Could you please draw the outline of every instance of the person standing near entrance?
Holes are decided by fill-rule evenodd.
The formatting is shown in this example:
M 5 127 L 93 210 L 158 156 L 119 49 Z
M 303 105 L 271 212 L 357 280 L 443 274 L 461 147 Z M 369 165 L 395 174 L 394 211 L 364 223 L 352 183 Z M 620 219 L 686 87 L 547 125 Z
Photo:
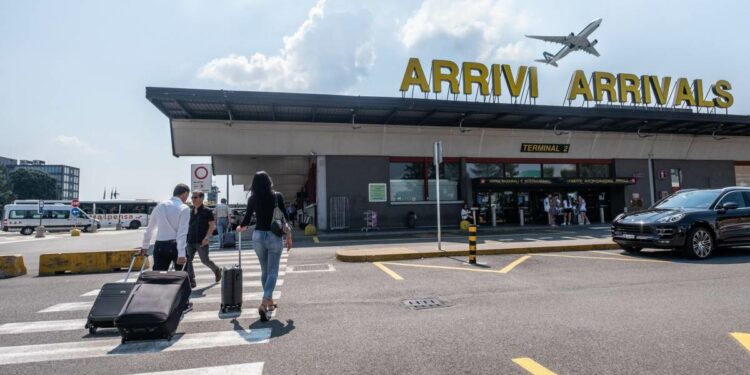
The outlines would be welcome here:
M 279 268 L 283 246 L 286 245 L 287 251 L 291 251 L 292 243 L 291 232 L 287 234 L 285 239 L 271 231 L 275 208 L 279 209 L 285 220 L 288 220 L 282 195 L 274 191 L 271 178 L 265 171 L 255 173 L 250 190 L 251 194 L 248 200 L 247 209 L 244 218 L 238 227 L 237 232 L 245 232 L 251 221 L 254 212 L 256 216 L 256 226 L 252 235 L 253 245 L 261 267 L 261 283 L 263 290 L 263 299 L 258 310 L 261 321 L 268 321 L 268 313 L 278 308 L 272 298 L 274 289 L 278 278 Z
M 461 221 L 469 221 L 470 215 L 471 214 L 467 204 L 464 204 L 462 208 L 460 213 L 461 219 Z
M 153 210 L 146 230 L 144 234 L 141 250 L 141 255 L 147 255 L 149 246 L 154 229 L 158 228 L 153 254 L 154 262 L 152 269 L 156 271 L 168 271 L 171 263 L 175 263 L 175 270 L 182 270 L 183 266 L 187 261 L 186 254 L 186 244 L 190 218 L 190 209 L 185 203 L 191 190 L 186 184 L 178 184 L 173 191 L 173 197 L 169 200 L 159 203 Z
M 551 194 L 547 194 L 543 201 L 543 206 L 546 216 L 547 214 L 548 224 L 550 225 L 554 225 L 554 223 L 551 218 L 550 214 L 551 200 Z
M 567 226 L 571 225 L 572 220 L 573 208 L 573 207 L 568 196 L 564 196 L 562 202 L 563 215 L 563 219 L 564 221 L 562 225 Z
M 550 201 L 549 217 L 549 221 L 551 226 L 557 226 L 557 216 L 559 212 L 560 207 L 560 203 L 559 199 L 557 195 L 553 195 Z
M 187 245 L 186 249 L 187 261 L 187 269 L 192 289 L 197 286 L 193 264 L 193 260 L 197 251 L 199 255 L 200 261 L 214 272 L 216 283 L 221 280 L 221 269 L 209 259 L 209 239 L 215 228 L 215 222 L 213 213 L 203 205 L 204 197 L 204 192 L 193 192 L 192 199 L 193 207 L 190 212 L 189 229 L 187 237 Z
M 217 233 L 219 240 L 219 248 L 224 248 L 224 238 L 223 234 L 229 231 L 230 226 L 230 211 L 226 199 L 222 198 L 219 204 L 215 206 L 214 213 L 216 221 Z
M 579 224 L 582 225 L 586 224 L 590 224 L 590 222 L 587 216 L 587 211 L 586 202 L 583 196 L 579 196 L 578 201 L 579 199 Z

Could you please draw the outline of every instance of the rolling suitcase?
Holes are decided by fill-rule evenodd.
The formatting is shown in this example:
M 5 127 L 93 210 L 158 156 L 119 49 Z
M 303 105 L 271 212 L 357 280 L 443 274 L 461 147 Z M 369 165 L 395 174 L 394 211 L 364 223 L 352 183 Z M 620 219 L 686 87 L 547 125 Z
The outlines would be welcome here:
M 115 325 L 119 330 L 123 343 L 132 340 L 165 339 L 170 340 L 175 333 L 180 321 L 188 306 L 191 291 L 187 271 L 148 271 L 142 273 L 135 285 L 124 307 L 115 320 Z
M 132 282 L 128 282 L 135 260 L 139 256 L 135 253 L 132 257 L 125 279 L 121 282 L 107 283 L 102 286 L 92 307 L 89 313 L 85 328 L 88 329 L 90 334 L 95 334 L 98 328 L 113 328 L 115 319 L 119 314 L 126 302 L 135 284 Z M 144 258 L 139 275 L 142 274 L 147 260 Z
M 226 232 L 222 234 L 221 235 L 223 239 L 223 248 L 235 247 L 236 243 L 236 233 L 230 230 L 230 231 Z
M 230 266 L 225 266 L 222 268 L 221 291 L 221 298 L 222 298 L 220 310 L 223 314 L 229 310 L 241 310 L 243 293 L 243 278 L 241 264 L 241 233 L 238 232 L 239 240 L 237 243 L 238 253 L 238 264 Z

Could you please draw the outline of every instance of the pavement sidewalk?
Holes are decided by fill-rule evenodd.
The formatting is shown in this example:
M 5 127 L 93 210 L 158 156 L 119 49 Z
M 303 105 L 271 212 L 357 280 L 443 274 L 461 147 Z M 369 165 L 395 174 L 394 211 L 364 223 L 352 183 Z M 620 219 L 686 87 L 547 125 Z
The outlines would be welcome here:
M 420 243 L 404 245 L 393 245 L 353 247 L 349 246 L 345 249 L 341 249 L 336 252 L 337 260 L 345 262 L 368 262 L 400 260 L 452 256 L 469 256 L 468 242 L 443 242 L 441 251 L 437 249 L 437 243 Z M 553 252 L 604 250 L 620 249 L 610 238 L 596 238 L 591 239 L 513 241 L 509 242 L 488 240 L 477 244 L 477 255 L 518 254 Z

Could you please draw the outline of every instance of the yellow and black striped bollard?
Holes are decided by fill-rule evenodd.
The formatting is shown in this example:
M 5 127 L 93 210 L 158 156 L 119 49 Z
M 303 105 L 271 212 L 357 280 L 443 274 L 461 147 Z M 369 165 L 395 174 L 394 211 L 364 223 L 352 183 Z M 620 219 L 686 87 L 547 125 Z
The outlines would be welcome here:
M 477 229 L 476 225 L 471 224 L 473 225 L 469 225 L 469 264 L 476 264 L 476 239 L 477 241 L 476 233 Z

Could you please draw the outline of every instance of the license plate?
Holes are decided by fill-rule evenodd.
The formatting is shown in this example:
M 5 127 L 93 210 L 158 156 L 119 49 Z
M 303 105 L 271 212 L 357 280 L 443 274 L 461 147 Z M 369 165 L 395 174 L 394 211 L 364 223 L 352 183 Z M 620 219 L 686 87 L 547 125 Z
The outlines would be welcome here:
M 636 237 L 635 235 L 631 234 L 623 234 L 622 237 L 626 239 L 635 239 Z

